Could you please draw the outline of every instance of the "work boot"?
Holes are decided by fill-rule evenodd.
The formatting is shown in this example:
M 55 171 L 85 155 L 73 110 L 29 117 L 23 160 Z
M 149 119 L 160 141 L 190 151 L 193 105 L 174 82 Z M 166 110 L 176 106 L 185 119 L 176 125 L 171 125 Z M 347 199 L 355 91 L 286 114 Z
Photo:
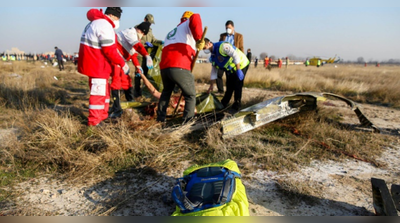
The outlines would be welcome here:
M 114 106 L 110 106 L 108 112 L 109 115 L 114 112 Z
M 224 108 L 227 108 L 229 103 L 229 100 L 227 103 L 225 99 L 224 101 L 224 97 L 221 101 L 221 105 L 222 104 Z
M 184 118 L 182 124 L 183 125 L 188 124 L 186 123 L 190 123 L 195 120 L 194 117 L 190 117 L 192 118 Z
M 112 90 L 111 93 L 112 98 L 113 98 L 112 112 L 113 113 L 109 114 L 109 118 L 117 118 L 122 116 L 123 111 L 120 104 L 120 91 L 118 90 Z
M 233 109 L 237 111 L 239 111 L 241 106 L 241 103 L 237 101 L 235 101 L 232 106 L 232 110 Z
M 110 117 L 108 118 L 118 118 L 122 116 L 123 112 L 122 108 L 121 110 L 114 112 L 108 116 Z

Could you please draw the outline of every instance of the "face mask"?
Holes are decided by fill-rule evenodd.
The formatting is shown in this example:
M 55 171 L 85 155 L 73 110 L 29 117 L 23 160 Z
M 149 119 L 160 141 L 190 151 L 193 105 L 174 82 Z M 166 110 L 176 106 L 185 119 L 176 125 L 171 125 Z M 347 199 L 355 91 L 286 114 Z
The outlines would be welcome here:
M 205 49 L 204 52 L 206 54 L 210 54 L 211 53 L 209 49 Z
M 226 31 L 228 34 L 232 34 L 233 30 L 229 28 L 227 28 Z
M 114 28 L 115 30 L 119 28 L 120 24 L 119 20 L 115 20 L 114 22 L 113 20 L 115 27 Z

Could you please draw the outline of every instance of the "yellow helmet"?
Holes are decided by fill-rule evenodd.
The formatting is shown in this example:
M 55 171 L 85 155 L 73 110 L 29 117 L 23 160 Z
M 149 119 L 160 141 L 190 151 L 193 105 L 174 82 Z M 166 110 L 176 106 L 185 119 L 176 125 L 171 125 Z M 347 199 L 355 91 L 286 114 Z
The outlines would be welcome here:
M 194 13 L 190 11 L 185 11 L 182 16 L 182 18 L 184 18 L 189 19 Z

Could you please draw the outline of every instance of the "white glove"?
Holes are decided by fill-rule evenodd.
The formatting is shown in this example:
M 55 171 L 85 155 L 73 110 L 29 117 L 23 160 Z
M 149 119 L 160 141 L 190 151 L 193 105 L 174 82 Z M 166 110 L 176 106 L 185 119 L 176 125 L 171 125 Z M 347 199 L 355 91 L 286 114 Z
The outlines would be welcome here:
M 128 64 L 126 62 L 125 64 L 122 69 L 123 69 L 124 73 L 127 75 L 129 75 L 130 69 Z
M 135 68 L 137 68 L 135 76 L 137 77 L 141 77 L 140 73 L 141 74 L 144 74 L 142 67 L 138 66 Z
M 146 58 L 146 64 L 148 68 L 149 69 L 153 69 L 154 67 L 153 68 L 153 63 L 152 59 L 150 55 L 147 55 Z

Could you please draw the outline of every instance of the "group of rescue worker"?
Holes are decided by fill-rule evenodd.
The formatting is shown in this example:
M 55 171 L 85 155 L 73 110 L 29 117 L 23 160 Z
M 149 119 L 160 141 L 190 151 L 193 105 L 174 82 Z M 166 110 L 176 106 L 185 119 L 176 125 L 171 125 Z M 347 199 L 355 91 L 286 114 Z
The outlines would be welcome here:
M 264 68 L 268 68 L 269 65 L 272 64 L 273 60 L 272 57 L 268 57 L 268 55 L 266 55 L 264 59 Z M 278 58 L 277 62 L 276 60 L 276 65 L 277 63 L 278 68 L 282 68 L 283 60 L 281 58 Z M 286 68 L 288 67 L 289 63 L 289 59 L 287 56 L 285 59 L 286 63 L 285 61 Z
M 0 54 L 1 59 L 3 62 L 8 61 L 33 61 L 39 60 L 41 59 L 41 55 L 33 54 L 21 54 L 13 53 L 9 54 L 7 53 L 4 53 Z
M 185 101 L 183 113 L 183 124 L 193 119 L 195 115 L 196 95 L 195 82 L 192 67 L 196 53 L 203 50 L 205 54 L 210 54 L 209 60 L 212 65 L 209 93 L 213 92 L 214 84 L 217 84 L 218 92 L 223 93 L 222 105 L 227 108 L 234 93 L 234 100 L 231 108 L 237 111 L 241 108 L 242 87 L 250 61 L 243 52 L 243 36 L 234 31 L 234 23 L 230 20 L 225 24 L 226 32 L 222 33 L 218 42 L 213 42 L 203 36 L 203 27 L 201 15 L 186 10 L 181 17 L 179 24 L 168 33 L 163 41 L 156 39 L 153 35 L 150 27 L 154 22 L 154 17 L 150 14 L 146 15 L 143 22 L 133 27 L 117 32 L 123 10 L 119 7 L 107 7 L 105 11 L 91 8 L 87 13 L 87 17 L 90 22 L 85 27 L 81 37 L 78 61 L 78 72 L 89 77 L 89 83 L 90 91 L 88 125 L 93 126 L 102 125 L 102 121 L 108 118 L 114 118 L 122 116 L 122 110 L 120 104 L 120 93 L 123 91 L 127 100 L 130 101 L 137 97 L 141 96 L 140 84 L 141 78 L 145 82 L 148 70 L 153 68 L 153 59 L 149 54 L 148 49 L 155 46 L 162 47 L 161 60 L 159 65 L 164 88 L 159 96 L 157 111 L 157 121 L 164 123 L 166 119 L 166 113 L 172 93 L 178 86 Z M 224 92 L 222 80 L 223 73 L 226 73 L 226 91 Z M 135 70 L 130 75 L 129 60 L 134 64 Z M 109 110 L 110 95 L 113 99 L 113 106 Z M 109 78 L 112 77 L 111 85 L 109 85 Z M 132 78 L 135 83 L 132 87 Z

